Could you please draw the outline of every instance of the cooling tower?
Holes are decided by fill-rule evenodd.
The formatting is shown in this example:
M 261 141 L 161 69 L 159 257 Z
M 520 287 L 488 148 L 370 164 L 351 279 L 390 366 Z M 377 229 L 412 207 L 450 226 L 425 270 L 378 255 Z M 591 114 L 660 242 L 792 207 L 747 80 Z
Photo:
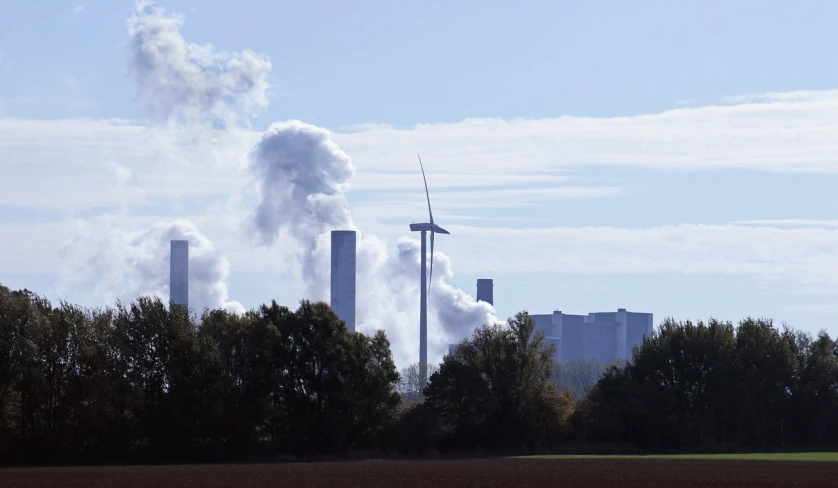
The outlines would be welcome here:
M 355 331 L 356 295 L 356 231 L 332 231 L 331 236 L 331 307 L 339 317 L 345 321 L 347 329 L 351 332 Z
M 188 308 L 188 288 L 189 278 L 188 267 L 189 243 L 187 240 L 172 240 L 170 243 L 170 301 L 175 304 L 181 305 Z
M 477 279 L 477 301 L 483 301 L 493 305 L 493 279 Z

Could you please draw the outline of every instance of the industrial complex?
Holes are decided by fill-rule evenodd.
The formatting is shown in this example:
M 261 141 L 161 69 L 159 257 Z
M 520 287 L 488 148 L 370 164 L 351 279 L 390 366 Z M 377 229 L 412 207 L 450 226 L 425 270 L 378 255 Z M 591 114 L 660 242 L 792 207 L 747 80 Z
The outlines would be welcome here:
M 630 358 L 633 347 L 641 344 L 645 336 L 653 334 L 653 314 L 629 312 L 625 309 L 619 309 L 615 312 L 604 312 L 579 315 L 566 314 L 557 310 L 549 314 L 531 314 L 538 332 L 555 345 L 555 361 L 563 362 L 581 358 L 586 358 L 602 362 Z M 354 332 L 356 328 L 356 232 L 351 230 L 336 230 L 331 232 L 331 288 L 330 303 L 333 310 L 345 323 L 348 330 Z M 450 234 L 434 222 L 425 174 L 422 167 L 429 213 L 429 223 L 410 223 L 410 231 L 421 232 L 419 334 L 419 349 L 420 382 L 423 387 L 427 380 L 427 303 L 433 269 L 434 234 Z M 172 240 L 170 244 L 170 301 L 188 308 L 189 242 L 185 240 Z M 493 279 L 477 279 L 477 300 L 494 305 Z M 430 233 L 430 270 L 427 269 L 427 237 Z M 457 344 L 449 344 L 449 353 L 454 353 Z
M 592 359 L 603 363 L 615 360 L 630 359 L 633 347 L 641 344 L 645 336 L 653 334 L 653 314 L 629 312 L 625 309 L 619 309 L 615 312 L 602 312 L 579 315 L 566 314 L 560 311 L 555 311 L 551 314 L 532 314 L 536 327 L 536 331 L 542 332 L 546 339 L 554 343 L 556 347 L 555 360 L 561 362 L 582 358 Z
M 645 336 L 653 334 L 653 314 L 630 312 L 625 309 L 619 309 L 615 312 L 602 312 L 583 315 L 566 314 L 560 311 L 554 311 L 550 314 L 531 314 L 536 326 L 536 331 L 543 333 L 546 339 L 555 345 L 555 361 L 562 362 L 583 358 L 592 359 L 603 363 L 617 359 L 629 359 L 633 347 L 641 344 Z M 356 231 L 337 230 L 331 232 L 331 306 L 350 331 L 356 331 Z M 171 244 L 170 267 L 170 299 L 172 303 L 188 307 L 188 269 L 189 243 L 185 240 L 172 240 Z M 477 279 L 477 300 L 494 305 L 493 288 L 493 279 Z M 427 361 L 427 325 L 420 329 L 420 360 Z M 422 318 L 427 320 L 426 311 L 427 290 L 422 286 Z M 454 353 L 457 344 L 450 344 L 449 353 Z
M 555 311 L 551 314 L 530 314 L 535 323 L 535 331 L 543 333 L 547 341 L 552 342 L 555 346 L 554 361 L 564 362 L 582 358 L 591 359 L 602 363 L 606 363 L 613 360 L 630 359 L 633 347 L 641 345 L 644 337 L 653 333 L 653 314 L 645 313 L 629 312 L 625 309 L 619 309 L 615 312 L 601 312 L 584 315 L 566 314 L 560 311 Z M 493 279 L 477 279 L 477 300 L 493 304 Z M 453 354 L 458 344 L 449 344 L 448 348 L 449 354 Z

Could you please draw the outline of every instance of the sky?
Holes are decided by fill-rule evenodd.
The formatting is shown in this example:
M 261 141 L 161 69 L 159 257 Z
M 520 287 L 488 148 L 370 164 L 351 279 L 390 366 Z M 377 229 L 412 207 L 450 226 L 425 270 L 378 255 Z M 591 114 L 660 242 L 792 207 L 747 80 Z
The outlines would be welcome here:
M 518 311 L 584 313 L 624 309 L 680 319 L 768 317 L 806 331 L 838 333 L 838 173 L 838 65 L 832 61 L 838 3 L 830 1 L 605 1 L 360 2 L 166 1 L 156 5 L 184 16 L 177 36 L 263 69 L 247 98 L 231 88 L 230 99 L 195 117 L 182 102 L 161 116 L 161 77 L 151 83 L 131 69 L 135 42 L 126 23 L 137 7 L 132 1 L 33 1 L 4 4 L 0 29 L 0 283 L 91 306 L 103 306 L 145 290 L 166 295 L 165 239 L 185 236 L 194 242 L 208 303 L 249 309 L 272 299 L 293 307 L 301 298 L 321 294 L 305 270 L 300 225 L 285 211 L 295 202 L 270 193 L 288 182 L 269 180 L 271 165 L 259 166 L 251 150 L 276 122 L 298 120 L 310 125 L 279 128 L 306 136 L 333 165 L 316 170 L 343 172 L 328 185 L 328 196 L 347 200 L 353 227 L 379 240 L 368 244 L 381 254 L 398 253 L 410 223 L 428 218 L 416 153 L 423 157 L 436 222 L 452 232 L 435 240 L 444 296 L 475 321 L 474 296 L 477 278 L 494 278 L 495 315 L 502 319 Z M 418 331 L 418 306 L 401 302 L 387 313 L 417 328 L 392 334 L 400 362 L 416 361 L 411 335 Z M 253 210 L 269 204 L 276 212 L 276 229 L 254 229 Z M 375 295 L 397 288 L 411 271 L 376 282 Z M 446 315 L 440 311 L 435 327 L 445 328 Z M 306 254 L 319 266 L 317 248 Z M 213 78 L 194 78 L 206 88 Z M 438 352 L 450 334 L 435 341 Z

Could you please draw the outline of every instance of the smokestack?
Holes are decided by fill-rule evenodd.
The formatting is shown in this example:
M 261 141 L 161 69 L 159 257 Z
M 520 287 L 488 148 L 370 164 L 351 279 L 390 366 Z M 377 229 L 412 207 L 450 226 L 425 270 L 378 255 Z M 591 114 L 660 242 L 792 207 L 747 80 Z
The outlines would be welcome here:
M 477 279 L 477 301 L 483 301 L 493 305 L 493 279 Z
M 331 307 L 339 317 L 345 321 L 347 329 L 351 332 L 355 332 L 356 294 L 356 231 L 331 231 Z
M 189 257 L 189 241 L 185 240 L 172 240 L 170 243 L 170 301 L 175 304 L 181 305 L 188 309 Z

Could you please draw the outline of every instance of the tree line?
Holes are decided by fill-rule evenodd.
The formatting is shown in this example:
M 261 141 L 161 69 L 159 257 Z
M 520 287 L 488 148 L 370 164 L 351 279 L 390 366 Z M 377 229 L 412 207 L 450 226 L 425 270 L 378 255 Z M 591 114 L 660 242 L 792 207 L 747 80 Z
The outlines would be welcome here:
M 399 377 L 383 331 L 370 336 L 349 333 L 327 304 L 303 302 L 295 312 L 274 302 L 241 316 L 218 310 L 204 312 L 199 322 L 180 306 L 169 307 L 157 298 L 142 297 L 130 304 L 89 311 L 64 302 L 55 307 L 34 293 L 0 288 L 0 460 L 15 463 L 84 462 L 156 462 L 243 459 L 281 454 L 300 455 L 337 452 L 373 446 L 383 428 L 389 425 L 401 399 L 394 389 Z
M 823 330 L 815 337 L 787 326 L 775 327 L 770 320 L 748 318 L 737 324 L 713 320 L 706 322 L 678 322 L 668 319 L 634 351 L 632 360 L 622 368 L 611 367 L 598 381 L 577 409 L 577 437 L 588 440 L 635 444 L 644 449 L 747 449 L 751 450 L 822 449 L 838 444 L 838 360 L 835 341 Z
M 149 296 L 103 309 L 87 309 L 63 302 L 55 305 L 28 290 L 16 291 L 0 286 L 0 464 L 183 462 L 314 457 L 359 452 L 416 455 L 483 450 L 528 451 L 619 448 L 652 451 L 669 450 L 823 448 L 838 442 L 838 423 L 830 415 L 838 406 L 838 360 L 834 341 L 824 332 L 815 338 L 787 327 L 775 328 L 770 321 L 746 319 L 736 326 L 728 322 L 665 322 L 633 352 L 632 360 L 605 365 L 585 360 L 561 364 L 553 363 L 554 346 L 534 331 L 533 319 L 522 311 L 503 324 L 484 325 L 429 371 L 428 386 L 420 390 L 418 364 L 398 372 L 383 330 L 370 335 L 350 332 L 326 303 L 302 301 L 295 311 L 273 302 L 240 315 L 209 309 L 198 318 L 183 308 Z

